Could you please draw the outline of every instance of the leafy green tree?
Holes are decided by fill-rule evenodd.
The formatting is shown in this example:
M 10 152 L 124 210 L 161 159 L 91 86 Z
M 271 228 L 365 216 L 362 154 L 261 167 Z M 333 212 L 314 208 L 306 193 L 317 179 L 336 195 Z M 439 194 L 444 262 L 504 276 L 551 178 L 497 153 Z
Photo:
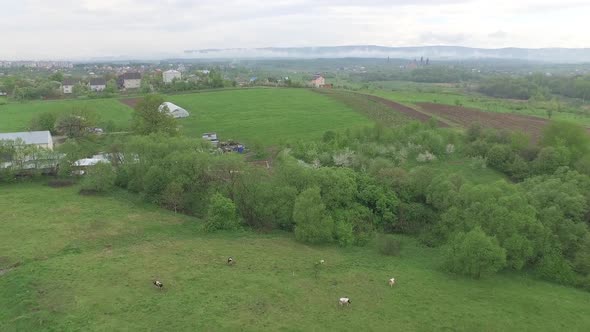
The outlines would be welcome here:
M 477 227 L 467 233 L 460 232 L 453 237 L 446 251 L 444 263 L 446 268 L 451 272 L 466 275 L 478 279 L 483 276 L 492 274 L 498 271 L 504 267 L 506 262 L 506 253 L 504 249 L 500 247 L 495 239 L 486 235 L 481 228 Z
M 539 276 L 545 279 L 557 282 L 563 284 L 573 284 L 575 279 L 575 275 L 570 263 L 566 262 L 559 249 L 553 248 L 544 252 L 536 268 L 536 271 Z
M 576 161 L 581 158 L 589 154 L 590 154 L 590 137 L 587 133 L 586 129 L 582 126 L 574 123 L 563 121 L 553 121 L 544 129 L 541 144 L 546 147 L 555 147 L 553 148 L 563 147 L 567 148 L 571 153 L 570 158 L 571 156 L 572 161 Z
M 209 87 L 212 88 L 221 88 L 225 85 L 223 83 L 223 78 L 221 72 L 218 70 L 211 70 L 209 74 Z
M 550 174 L 555 172 L 559 167 L 566 166 L 570 165 L 570 151 L 565 147 L 561 146 L 555 147 L 550 146 L 541 149 L 536 159 L 534 160 L 533 165 L 536 172 L 540 174 Z
M 115 185 L 115 181 L 116 175 L 114 170 L 112 166 L 108 163 L 101 162 L 89 168 L 82 182 L 82 190 L 84 190 L 99 193 L 105 193 L 113 190 Z
M 508 165 L 514 157 L 514 153 L 512 151 L 509 146 L 501 144 L 494 144 L 488 151 L 486 155 L 487 160 L 487 164 L 491 167 L 497 170 L 504 171 L 506 170 Z
M 352 224 L 346 221 L 342 220 L 336 220 L 334 224 L 334 234 L 339 246 L 343 247 L 347 247 L 352 245 L 355 241 L 353 226 Z
M 208 210 L 205 227 L 205 231 L 211 232 L 219 230 L 236 230 L 239 226 L 239 219 L 236 211 L 236 207 L 232 200 L 219 193 L 215 193 L 211 197 Z
M 160 108 L 164 101 L 162 97 L 158 95 L 147 95 L 139 101 L 135 108 L 135 110 L 133 126 L 136 132 L 140 134 L 145 135 L 152 133 L 166 133 L 172 135 L 177 133 L 177 127 L 174 118 L 165 110 L 161 111 Z
M 332 218 L 326 213 L 326 209 L 321 199 L 320 188 L 314 187 L 301 192 L 295 201 L 293 213 L 293 218 L 295 222 L 295 236 L 298 241 L 312 243 L 325 243 L 331 241 L 334 228 L 334 223 Z
M 329 168 L 325 167 L 319 169 L 315 175 L 316 182 L 320 188 L 323 201 L 328 209 L 335 209 L 347 207 L 354 202 L 355 195 L 357 191 L 354 171 L 347 168 Z
M 97 122 L 97 117 L 95 113 L 84 110 L 76 110 L 71 112 L 60 115 L 58 118 L 55 125 L 55 130 L 59 133 L 64 135 L 70 138 L 76 138 L 80 137 L 85 136 L 90 133 L 89 129 L 95 126 Z
M 84 83 L 80 82 L 76 84 L 75 84 L 72 90 L 73 94 L 77 96 L 82 96 L 86 95 L 90 93 L 90 86 Z
M 153 92 L 152 91 L 152 87 L 150 81 L 146 78 L 145 78 L 141 80 L 140 87 L 140 92 L 144 94 Z
M 115 79 L 111 79 L 106 82 L 106 86 L 103 92 L 113 94 L 117 92 L 118 91 L 118 87 L 117 83 Z
M 63 82 L 64 78 L 64 76 L 62 72 L 56 72 L 52 74 L 47 78 L 51 81 L 60 82 L 60 83 Z
M 30 125 L 30 129 L 34 131 L 42 131 L 47 130 L 51 132 L 52 134 L 56 134 L 55 124 L 56 126 L 57 117 L 55 113 L 51 112 L 44 112 L 37 115 L 31 119 Z
M 162 195 L 162 202 L 167 208 L 172 210 L 176 212 L 183 209 L 184 203 L 184 191 L 183 186 L 179 182 L 173 181 L 167 185 Z

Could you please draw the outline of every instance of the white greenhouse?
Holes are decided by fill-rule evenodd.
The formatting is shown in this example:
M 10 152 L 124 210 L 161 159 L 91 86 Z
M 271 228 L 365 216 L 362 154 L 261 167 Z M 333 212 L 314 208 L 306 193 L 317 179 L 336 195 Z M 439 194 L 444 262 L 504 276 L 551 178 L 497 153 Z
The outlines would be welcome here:
M 189 113 L 184 109 L 172 103 L 168 102 L 165 102 L 159 106 L 159 111 L 162 112 L 166 110 L 169 112 L 172 117 L 177 118 L 184 118 L 189 116 Z

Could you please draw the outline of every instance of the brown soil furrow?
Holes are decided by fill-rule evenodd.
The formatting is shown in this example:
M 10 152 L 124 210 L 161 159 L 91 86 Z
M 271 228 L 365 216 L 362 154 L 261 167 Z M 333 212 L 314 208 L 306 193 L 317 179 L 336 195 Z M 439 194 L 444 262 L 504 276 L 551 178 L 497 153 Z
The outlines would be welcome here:
M 371 95 L 365 95 L 368 99 L 373 101 L 378 102 L 396 111 L 406 115 L 411 118 L 418 120 L 422 122 L 428 122 L 432 117 L 431 115 L 421 112 L 417 110 L 401 104 L 384 98 Z M 440 127 L 450 127 L 447 123 L 437 120 L 437 125 Z
M 512 131 L 519 131 L 527 133 L 536 141 L 540 138 L 543 129 L 549 122 L 548 120 L 526 115 L 519 115 L 507 113 L 499 113 L 487 112 L 475 109 L 455 106 L 429 103 L 419 103 L 418 105 L 427 112 L 441 117 L 466 127 L 474 123 L 480 123 L 481 125 L 498 129 L 504 129 Z

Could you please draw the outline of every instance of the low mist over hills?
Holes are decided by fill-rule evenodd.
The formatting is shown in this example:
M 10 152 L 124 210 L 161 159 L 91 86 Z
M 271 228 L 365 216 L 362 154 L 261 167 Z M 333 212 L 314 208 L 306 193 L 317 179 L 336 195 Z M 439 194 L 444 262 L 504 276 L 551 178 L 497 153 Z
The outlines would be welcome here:
M 434 60 L 492 59 L 521 60 L 561 63 L 575 63 L 590 62 L 590 48 L 575 49 L 571 48 L 547 48 L 537 49 L 515 48 L 488 49 L 451 46 L 396 47 L 373 46 L 366 45 L 362 46 L 307 47 L 296 47 L 280 48 L 276 47 L 248 49 L 244 48 L 187 50 L 183 53 L 185 57 L 204 58 L 345 58 L 349 57 L 372 58 L 390 57 L 395 58 L 411 58 L 428 57 Z

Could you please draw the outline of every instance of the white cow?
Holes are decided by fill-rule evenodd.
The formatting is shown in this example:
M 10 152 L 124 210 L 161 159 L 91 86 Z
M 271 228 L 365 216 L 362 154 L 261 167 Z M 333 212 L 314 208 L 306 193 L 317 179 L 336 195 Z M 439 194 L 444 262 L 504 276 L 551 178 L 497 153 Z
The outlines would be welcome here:
M 339 299 L 339 304 L 342 306 L 346 305 L 350 305 L 351 303 L 350 299 L 347 297 L 343 297 Z
M 390 278 L 388 282 L 391 288 L 395 283 L 395 278 Z

